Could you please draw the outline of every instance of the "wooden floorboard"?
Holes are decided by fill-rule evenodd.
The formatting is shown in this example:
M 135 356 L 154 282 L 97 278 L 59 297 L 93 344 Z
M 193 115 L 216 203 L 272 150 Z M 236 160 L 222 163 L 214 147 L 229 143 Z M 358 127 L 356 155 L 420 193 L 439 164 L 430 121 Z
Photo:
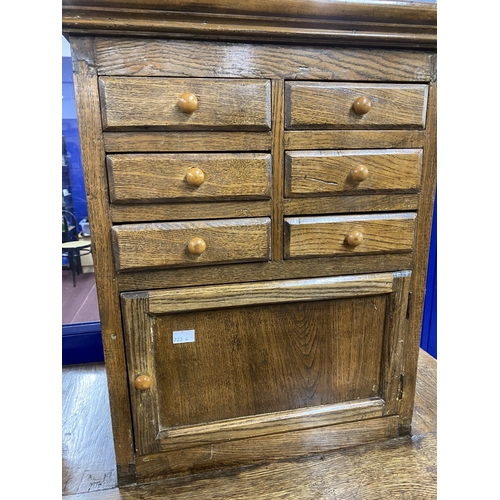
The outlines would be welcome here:
M 69 500 L 87 500 L 194 499 L 295 499 L 306 500 L 330 499 L 397 500 L 402 499 L 429 500 L 437 498 L 436 448 L 437 444 L 436 379 L 436 360 L 421 350 L 420 352 L 414 422 L 411 436 L 394 439 L 389 441 L 330 452 L 295 460 L 278 462 L 221 473 L 206 474 L 194 477 L 172 479 L 144 485 L 135 485 L 120 489 L 116 488 L 116 477 L 104 364 L 63 367 L 63 495 Z

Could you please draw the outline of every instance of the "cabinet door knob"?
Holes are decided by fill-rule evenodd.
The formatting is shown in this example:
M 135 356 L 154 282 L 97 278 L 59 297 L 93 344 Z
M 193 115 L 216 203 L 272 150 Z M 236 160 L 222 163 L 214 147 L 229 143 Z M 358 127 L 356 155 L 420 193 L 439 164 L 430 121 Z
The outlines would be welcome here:
M 190 254 L 195 255 L 201 255 L 206 249 L 206 244 L 205 242 L 202 238 L 196 237 L 192 239 L 191 239 L 188 244 L 188 250 Z
M 361 115 L 365 114 L 369 112 L 371 108 L 371 102 L 369 98 L 365 96 L 361 97 L 359 97 L 353 104 L 353 106 L 355 113 Z
M 185 113 L 192 113 L 196 110 L 198 106 L 198 102 L 197 98 L 193 93 L 189 92 L 185 92 L 179 97 L 178 104 L 181 110 Z
M 195 167 L 192 167 L 187 171 L 186 176 L 186 180 L 190 185 L 195 186 L 199 186 L 203 183 L 205 179 L 205 175 L 203 171 L 199 168 Z
M 354 247 L 360 245 L 363 241 L 363 235 L 360 231 L 354 230 L 356 231 L 351 231 L 346 237 L 346 242 L 349 246 L 353 246 Z
M 357 182 L 361 182 L 365 180 L 368 177 L 369 171 L 367 167 L 363 165 L 358 165 L 352 169 L 351 172 L 351 176 L 353 180 Z
M 139 375 L 135 380 L 134 382 L 135 388 L 142 391 L 146 390 L 150 388 L 152 384 L 151 378 L 147 375 Z

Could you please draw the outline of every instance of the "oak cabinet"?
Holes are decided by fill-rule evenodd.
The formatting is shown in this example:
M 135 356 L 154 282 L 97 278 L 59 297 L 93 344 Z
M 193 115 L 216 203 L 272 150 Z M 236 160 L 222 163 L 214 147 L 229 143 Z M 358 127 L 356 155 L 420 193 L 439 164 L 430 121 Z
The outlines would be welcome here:
M 123 484 L 285 459 L 385 439 L 410 432 L 435 181 L 436 131 L 435 6 L 387 2 L 379 6 L 357 2 L 266 2 L 236 8 L 228 2 L 133 2 L 124 10 L 118 1 L 63 2 L 63 27 L 71 42 L 81 141 L 119 480 Z M 377 34 L 365 27 L 385 19 Z M 316 5 L 322 3 L 322 13 L 313 15 Z

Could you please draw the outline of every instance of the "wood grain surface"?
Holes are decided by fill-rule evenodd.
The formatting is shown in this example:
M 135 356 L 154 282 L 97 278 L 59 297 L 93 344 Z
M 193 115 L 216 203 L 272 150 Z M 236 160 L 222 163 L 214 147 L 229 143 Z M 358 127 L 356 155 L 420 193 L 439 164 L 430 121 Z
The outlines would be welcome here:
M 110 188 L 110 201 L 115 203 L 177 201 L 206 201 L 244 199 L 269 199 L 271 195 L 271 155 L 263 153 L 228 153 L 208 154 L 142 154 L 108 155 L 106 159 L 107 163 Z M 186 180 L 186 174 L 191 167 L 199 168 L 204 174 L 203 184 L 193 187 Z
M 163 153 L 168 152 L 217 151 L 271 151 L 271 132 L 231 132 L 220 131 L 216 132 L 204 131 L 199 132 L 190 131 L 188 135 L 184 132 L 166 131 L 159 132 L 151 131 L 143 131 L 139 132 L 107 132 L 103 134 L 104 147 L 107 152 L 116 153 L 155 152 Z
M 255 200 L 251 202 L 243 201 L 205 202 L 201 201 L 194 203 L 179 202 L 175 203 L 119 204 L 114 204 L 110 206 L 110 210 L 111 218 L 114 223 L 133 222 L 149 222 L 174 220 L 178 221 L 187 220 L 197 220 L 216 219 L 239 218 L 247 217 L 251 218 L 260 217 L 271 217 L 272 211 L 272 202 L 269 200 L 265 201 Z
M 202 39 L 248 40 L 265 41 L 281 40 L 297 42 L 369 45 L 384 46 L 382 45 L 436 48 L 436 5 L 427 3 L 415 4 L 411 2 L 393 1 L 377 2 L 335 1 L 316 0 L 312 1 L 296 0 L 282 4 L 267 0 L 251 1 L 241 5 L 227 0 L 186 2 L 182 1 L 168 2 L 154 1 L 142 2 L 111 0 L 71 0 L 63 3 L 63 32 L 84 34 L 91 33 L 109 36 L 123 35 L 184 37 L 196 36 Z
M 299 258 L 334 255 L 348 255 L 368 253 L 410 252 L 413 249 L 416 213 L 400 213 L 398 214 L 385 214 L 359 215 L 285 218 L 285 258 Z M 353 231 L 361 232 L 364 238 L 361 244 L 357 246 L 351 246 L 346 243 L 346 235 Z
M 179 268 L 137 271 L 125 273 L 120 273 L 117 278 L 120 291 L 144 290 L 145 279 L 150 284 L 149 289 L 169 289 L 178 287 L 248 282 L 249 281 L 339 276 L 351 274 L 356 275 L 377 272 L 397 271 L 402 269 L 411 270 L 413 263 L 413 254 L 385 254 L 375 255 L 354 255 L 251 263 L 239 264 L 235 263 L 230 266 L 202 266 L 190 268 Z
M 79 0 L 63 4 L 63 24 L 68 31 L 97 38 L 75 36 L 72 46 L 82 147 L 107 367 L 118 482 L 124 484 L 229 470 L 245 465 L 300 461 L 307 455 L 390 439 L 410 432 L 416 385 L 417 361 L 435 175 L 436 143 L 436 60 L 435 47 L 435 8 L 397 2 L 332 2 L 295 0 L 281 7 L 259 0 L 224 12 L 225 0 L 173 1 L 151 0 L 142 6 L 129 0 Z M 176 342 L 173 337 L 187 331 L 196 332 L 196 341 Z M 375 404 L 365 412 L 356 406 L 365 401 Z M 335 409 L 353 403 L 353 412 Z M 148 385 L 136 384 L 138 377 L 147 377 Z M 388 496 L 397 498 L 398 488 Z
M 247 417 L 226 420 L 222 422 L 216 422 L 185 427 L 160 430 L 160 437 L 163 451 L 200 446 L 218 442 L 250 438 L 301 429 L 308 429 L 338 424 L 342 422 L 375 418 L 382 416 L 384 401 L 378 397 L 310 408 L 303 408 Z
M 314 214 L 330 214 L 334 213 L 341 214 L 356 213 L 413 211 L 418 209 L 419 194 L 392 194 L 372 195 L 361 196 L 355 195 L 330 196 L 326 197 L 322 196 L 305 198 L 285 198 L 283 204 L 284 206 L 283 211 L 285 216 L 294 216 Z
M 161 427 L 167 428 L 211 422 L 227 419 L 343 402 L 378 396 L 382 346 L 384 330 L 386 296 L 308 302 L 278 305 L 263 305 L 241 308 L 156 316 L 154 327 L 155 363 Z M 196 342 L 172 345 L 172 331 L 191 330 L 196 331 Z
M 426 85 L 396 84 L 342 84 L 326 82 L 287 82 L 285 90 L 286 98 L 285 125 L 286 129 L 315 128 L 315 129 L 342 128 L 354 129 L 377 128 L 385 129 L 390 128 L 423 128 L 425 124 L 425 117 L 428 91 Z M 372 103 L 371 109 L 367 114 L 359 115 L 353 111 L 352 106 L 356 99 L 365 96 L 369 97 Z
M 352 193 L 363 194 L 385 192 L 416 192 L 420 185 L 422 154 L 422 150 L 392 150 L 367 150 L 345 151 L 328 150 L 314 151 L 299 151 L 287 152 L 285 156 L 286 182 L 286 196 L 297 196 Z M 353 169 L 360 166 L 367 169 L 367 178 L 359 182 L 354 179 L 352 173 Z
M 392 291 L 393 273 L 382 273 L 378 274 L 347 276 L 338 277 L 295 280 L 269 281 L 230 285 L 221 285 L 153 291 L 148 291 L 149 303 L 148 312 L 155 314 L 213 309 L 214 308 L 243 306 L 263 304 L 271 302 L 277 303 L 309 301 L 383 294 Z M 121 297 L 135 297 L 136 291 L 129 294 L 125 293 Z
M 62 386 L 62 423 L 62 490 L 63 494 L 87 493 L 97 491 L 117 484 L 117 478 L 115 457 L 111 427 L 111 421 L 106 373 L 104 364 L 88 364 L 84 365 L 63 367 Z
M 431 80 L 432 68 L 432 54 L 415 51 L 383 51 L 376 48 L 368 49 L 334 47 L 288 46 L 264 43 L 256 45 L 222 42 L 214 42 L 209 45 L 201 41 L 182 41 L 159 39 L 144 40 L 140 38 L 100 38 L 97 42 L 96 55 L 99 75 L 132 76 L 219 78 L 281 78 L 305 80 L 312 79 L 347 81 L 408 81 L 425 82 Z
M 221 473 L 217 471 L 198 476 L 159 481 L 149 484 L 116 488 L 111 428 L 107 395 L 106 372 L 103 364 L 63 367 L 63 495 L 70 500 L 126 500 L 155 499 L 190 500 L 195 497 L 211 499 L 242 499 L 256 498 L 269 499 L 288 498 L 336 500 L 340 498 L 382 500 L 389 498 L 399 500 L 414 499 L 435 500 L 437 493 L 436 360 L 420 349 L 412 436 L 319 454 L 288 461 L 273 461 L 257 467 L 237 469 Z
M 97 294 L 104 355 L 108 370 L 108 378 L 110 406 L 113 410 L 111 414 L 113 425 L 118 478 L 130 481 L 131 469 L 134 459 L 132 429 L 128 386 L 124 383 L 126 379 L 126 364 L 122 328 L 122 321 L 110 238 L 111 224 L 109 213 L 108 186 L 105 164 L 105 154 L 102 144 L 100 106 L 98 80 L 93 60 L 89 55 L 94 53 L 94 38 L 79 37 L 70 40 L 72 45 L 76 108 L 77 108 L 81 155 L 87 200 L 89 222 L 92 235 L 92 255 L 95 269 Z
M 316 149 L 316 150 L 343 149 L 349 150 L 363 148 L 370 148 L 374 149 L 383 148 L 400 148 L 413 149 L 422 148 L 424 141 L 424 132 L 421 130 L 368 130 L 297 130 L 295 131 L 285 131 L 284 136 L 284 146 L 287 151 L 293 150 Z
M 219 263 L 268 260 L 270 256 L 270 218 L 244 218 L 242 219 L 226 219 L 206 221 L 136 224 L 126 224 L 112 227 L 112 234 L 116 269 L 120 271 L 173 266 L 193 266 Z M 187 249 L 190 240 L 196 237 L 202 238 L 207 244 L 206 251 L 200 255 L 192 255 Z
M 173 130 L 202 129 L 220 129 L 267 130 L 271 129 L 270 108 L 270 81 L 260 80 L 186 79 L 100 77 L 99 82 L 103 128 L 108 131 L 139 127 L 160 127 Z M 198 99 L 198 108 L 192 113 L 184 113 L 178 106 L 179 96 L 188 91 L 194 93 Z

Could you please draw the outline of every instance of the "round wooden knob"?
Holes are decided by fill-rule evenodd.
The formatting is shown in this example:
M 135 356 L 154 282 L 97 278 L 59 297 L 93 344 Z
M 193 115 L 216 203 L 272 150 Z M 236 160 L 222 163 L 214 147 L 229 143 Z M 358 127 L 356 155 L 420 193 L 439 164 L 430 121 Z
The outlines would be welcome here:
M 365 180 L 368 176 L 369 173 L 368 168 L 363 165 L 357 165 L 356 167 L 351 170 L 351 176 L 353 180 L 357 182 L 361 182 Z
M 188 170 L 186 174 L 186 180 L 190 185 L 195 186 L 199 186 L 203 183 L 205 179 L 205 175 L 203 171 L 197 167 L 193 167 Z
M 193 255 L 201 255 L 206 249 L 206 244 L 204 240 L 198 237 L 194 237 L 196 238 L 191 239 L 188 244 L 188 251 Z
M 152 384 L 152 382 L 151 378 L 147 375 L 139 375 L 135 380 L 134 382 L 135 388 L 142 391 L 150 388 Z
M 196 96 L 193 93 L 187 92 L 182 94 L 179 98 L 178 105 L 183 112 L 188 113 L 193 113 L 197 109 L 198 105 L 198 101 Z
M 369 98 L 364 96 L 363 97 L 359 97 L 353 104 L 353 106 L 355 113 L 361 115 L 365 114 L 369 112 L 371 108 L 371 102 Z
M 363 234 L 359 231 L 354 230 L 356 231 L 351 231 L 346 237 L 346 242 L 349 246 L 353 246 L 353 247 L 357 246 L 361 244 L 363 240 Z

